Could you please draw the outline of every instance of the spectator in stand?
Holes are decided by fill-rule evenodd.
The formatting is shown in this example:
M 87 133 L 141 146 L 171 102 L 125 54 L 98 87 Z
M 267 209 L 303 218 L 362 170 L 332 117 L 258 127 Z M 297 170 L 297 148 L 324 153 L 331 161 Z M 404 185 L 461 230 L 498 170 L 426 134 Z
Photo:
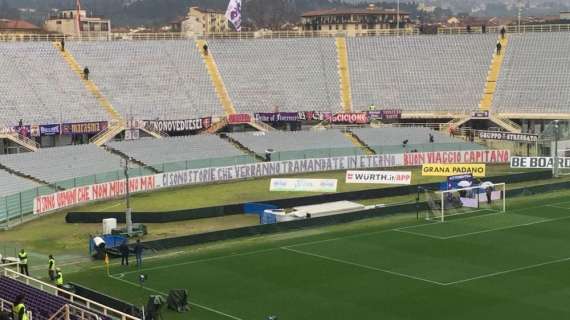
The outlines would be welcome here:
M 207 57 L 208 53 L 208 47 L 207 43 L 204 43 L 203 48 L 204 55 L 206 55 Z
M 481 27 L 482 29 L 482 33 L 485 34 L 487 30 L 486 27 L 486 26 L 484 23 Z
M 60 47 L 62 52 L 65 52 L 65 41 L 63 37 L 60 42 Z
M 55 260 L 53 256 L 53 255 L 50 254 L 48 260 L 48 274 L 51 281 L 54 281 L 55 279 L 56 273 Z
M 128 266 L 129 264 L 129 253 L 128 240 L 125 239 L 121 244 L 119 248 L 119 252 L 120 250 L 122 260 L 121 261 L 121 265 L 125 265 Z
M 503 39 L 505 39 L 506 30 L 504 26 L 503 26 L 500 31 L 501 37 Z
M 434 138 L 433 134 L 430 133 L 429 136 L 429 141 L 430 143 L 434 143 Z
M 467 33 L 471 34 L 470 33 L 472 32 L 472 29 L 470 25 L 467 25 L 466 29 Z
M 12 310 L 13 314 L 13 320 L 29 320 L 27 313 L 26 308 L 24 304 L 24 299 L 25 299 L 24 295 L 18 295 L 15 301 L 14 301 Z
M 26 249 L 21 249 L 21 250 L 18 254 L 20 270 L 21 275 L 22 274 L 26 274 L 24 275 L 29 276 L 28 265 L 28 256 L 26 251 L 24 250 Z
M 140 239 L 137 239 L 136 244 L 134 248 L 134 252 L 136 256 L 137 266 L 140 269 L 142 266 L 142 256 L 144 248 L 140 241 Z
M 496 49 L 496 51 L 497 55 L 501 55 L 501 52 L 502 46 L 500 42 L 501 41 L 497 42 Z
M 89 80 L 89 77 L 90 71 L 88 67 L 85 67 L 83 71 L 84 78 L 85 80 Z

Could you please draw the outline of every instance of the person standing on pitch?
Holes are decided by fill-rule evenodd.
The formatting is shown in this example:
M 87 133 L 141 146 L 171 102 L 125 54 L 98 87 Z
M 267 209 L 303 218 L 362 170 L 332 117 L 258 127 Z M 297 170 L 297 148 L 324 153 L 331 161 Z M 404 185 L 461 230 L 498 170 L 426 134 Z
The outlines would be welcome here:
M 26 251 L 24 250 L 26 249 L 21 249 L 21 250 L 18 254 L 20 270 L 21 275 L 22 274 L 26 274 L 24 275 L 29 276 L 28 265 L 28 256 Z
M 129 264 L 129 252 L 128 241 L 126 238 L 121 244 L 119 248 L 119 250 L 121 254 L 121 265 L 125 265 L 128 266 Z
M 50 253 L 48 261 L 48 274 L 51 281 L 54 281 L 55 279 L 56 272 L 55 261 L 54 257 Z
M 137 239 L 136 244 L 134 248 L 134 252 L 136 256 L 137 267 L 140 269 L 142 266 L 142 256 L 144 248 L 140 242 L 140 239 Z
M 29 320 L 24 302 L 24 295 L 21 295 L 21 294 L 17 296 L 15 301 L 14 301 L 12 309 L 13 317 L 14 320 Z

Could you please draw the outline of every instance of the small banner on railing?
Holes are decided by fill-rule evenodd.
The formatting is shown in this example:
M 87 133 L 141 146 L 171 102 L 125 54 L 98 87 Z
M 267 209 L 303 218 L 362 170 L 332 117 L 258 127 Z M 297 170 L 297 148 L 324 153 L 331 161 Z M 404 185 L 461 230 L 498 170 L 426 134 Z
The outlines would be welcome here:
M 190 119 L 176 120 L 143 120 L 142 122 L 144 128 L 150 128 L 155 130 L 155 131 L 171 133 L 180 132 L 188 132 L 201 130 L 210 128 L 212 124 L 212 117 L 205 117 L 203 118 Z

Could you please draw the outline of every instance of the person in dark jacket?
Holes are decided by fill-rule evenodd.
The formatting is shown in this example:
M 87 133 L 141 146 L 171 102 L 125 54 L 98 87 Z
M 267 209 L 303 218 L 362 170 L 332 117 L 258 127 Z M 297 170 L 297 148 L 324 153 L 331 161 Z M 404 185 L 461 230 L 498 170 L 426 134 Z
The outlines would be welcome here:
M 206 55 L 207 57 L 208 53 L 208 45 L 206 43 L 203 45 L 203 49 L 204 55 Z
M 63 37 L 60 42 L 60 47 L 62 52 L 65 52 L 65 41 Z
M 135 246 L 134 249 L 135 256 L 136 254 L 137 267 L 140 268 L 142 267 L 142 256 L 144 248 L 140 241 L 138 238 Z
M 505 27 L 502 27 L 500 31 L 501 37 L 503 39 L 505 39 L 506 30 Z
M 124 240 L 121 245 L 120 244 L 119 250 L 121 254 L 121 265 L 129 265 L 129 252 L 128 241 L 126 240 Z
M 89 80 L 89 77 L 90 71 L 88 67 L 85 67 L 83 71 L 84 78 L 85 80 Z
M 500 42 L 497 42 L 496 49 L 496 51 L 497 55 L 501 55 L 501 52 L 502 46 Z

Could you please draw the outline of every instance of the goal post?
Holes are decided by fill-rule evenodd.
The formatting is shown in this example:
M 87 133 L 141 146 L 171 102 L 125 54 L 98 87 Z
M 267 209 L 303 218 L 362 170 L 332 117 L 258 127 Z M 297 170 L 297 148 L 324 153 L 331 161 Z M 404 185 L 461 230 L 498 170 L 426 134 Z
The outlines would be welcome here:
M 435 191 L 425 190 L 427 205 L 428 203 L 428 209 L 425 219 L 444 222 L 449 217 L 457 215 L 490 212 L 499 213 L 506 212 L 506 183 L 500 183 L 494 184 L 490 183 L 483 183 L 482 185 L 463 188 L 440 191 Z

